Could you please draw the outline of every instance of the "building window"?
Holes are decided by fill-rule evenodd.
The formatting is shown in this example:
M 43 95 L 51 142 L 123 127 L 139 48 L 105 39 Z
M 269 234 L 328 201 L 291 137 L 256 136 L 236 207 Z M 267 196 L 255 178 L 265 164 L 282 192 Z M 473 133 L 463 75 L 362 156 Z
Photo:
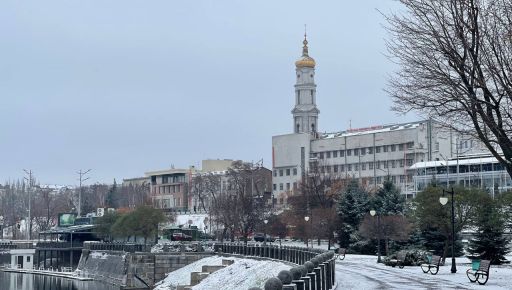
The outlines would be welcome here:
M 284 169 L 280 169 L 279 172 L 279 176 L 283 176 L 284 171 L 282 170 Z
M 392 160 L 391 163 L 391 167 L 394 168 L 396 167 L 396 164 L 395 160 Z
M 331 166 L 326 166 L 326 173 L 330 173 L 331 171 Z
M 347 170 L 350 171 L 352 171 L 352 164 L 348 164 L 347 166 Z
M 400 175 L 400 183 L 405 183 L 405 175 Z
M 277 190 L 277 184 L 273 184 L 273 189 L 274 191 Z
M 368 154 L 373 154 L 373 149 L 374 148 L 370 147 L 368 149 Z
M 353 165 L 355 166 L 354 167 L 355 171 L 358 171 L 359 169 L 359 164 L 357 163 Z
M 336 165 L 333 166 L 333 170 L 336 174 L 338 171 L 338 166 Z
M 396 183 L 396 176 L 392 176 L 391 179 L 393 183 Z
M 344 165 L 340 165 L 340 172 L 344 172 L 345 170 L 345 166 Z
M 352 154 L 352 150 L 350 149 L 348 149 L 346 150 L 347 156 L 351 156 Z
M 365 155 L 366 153 L 366 148 L 361 148 L 360 153 L 362 154 L 360 155 Z
M 281 191 L 282 189 L 283 191 L 283 183 L 280 183 L 279 187 Z
M 359 148 L 355 148 L 354 151 L 354 156 L 358 156 L 359 154 Z
M 390 146 L 391 148 L 391 152 L 395 152 L 396 150 L 396 145 L 392 145 Z
M 375 149 L 376 153 L 380 153 L 381 151 L 381 146 L 376 146 Z
M 30 256 L 26 256 L 26 262 L 30 262 L 31 261 Z
M 345 153 L 345 151 L 344 150 L 340 150 L 340 157 L 344 157 Z
M 405 150 L 404 149 L 404 144 L 399 144 L 398 146 L 398 150 L 401 151 Z
M 380 176 L 378 177 L 377 178 L 377 183 L 380 184 L 382 183 L 382 177 Z
M 388 146 L 387 145 L 383 145 L 383 152 L 388 152 Z
M 338 151 L 333 151 L 333 158 L 337 158 L 338 156 Z
M 290 176 L 291 174 L 291 170 L 290 169 L 286 169 L 286 176 Z
M 400 160 L 399 163 L 401 168 L 405 167 L 404 166 L 404 160 Z
M 381 166 L 381 162 L 380 161 L 376 161 L 376 169 L 380 169 Z
M 361 170 L 366 170 L 366 163 L 361 163 Z
M 331 158 L 331 153 L 332 152 L 328 151 L 326 153 L 326 158 Z
M 286 190 L 290 191 L 289 190 L 291 189 L 290 184 L 291 183 L 286 183 Z
M 293 175 L 296 176 L 297 174 L 297 168 L 293 168 Z
M 438 151 L 439 151 L 439 142 L 436 142 L 435 145 L 435 150 Z
M 413 162 L 413 160 L 411 159 L 407 159 L 406 164 L 407 162 L 407 166 L 412 166 Z
M 323 152 L 320 152 L 320 154 L 319 158 L 322 159 L 324 158 L 324 156 Z
M 297 182 L 293 182 L 293 190 L 297 190 Z
M 388 168 L 388 162 L 387 161 L 383 161 L 383 166 L 384 168 Z
M 414 147 L 414 142 L 408 142 L 407 145 L 407 149 L 413 149 Z
M 373 169 L 374 165 L 374 163 L 373 162 L 369 162 L 368 165 L 370 166 L 368 166 L 370 170 Z
M 278 170 L 274 169 L 273 174 L 274 177 L 277 177 L 277 171 Z

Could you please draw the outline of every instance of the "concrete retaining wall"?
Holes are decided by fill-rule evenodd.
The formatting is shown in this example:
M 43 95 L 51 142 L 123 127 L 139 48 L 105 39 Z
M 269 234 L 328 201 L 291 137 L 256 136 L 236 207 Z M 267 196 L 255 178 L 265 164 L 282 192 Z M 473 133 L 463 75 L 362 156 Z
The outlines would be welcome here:
M 91 277 L 98 280 L 130 288 L 141 288 L 152 287 L 156 283 L 164 279 L 167 273 L 174 271 L 198 260 L 213 255 L 209 253 L 130 253 L 114 251 L 97 251 L 83 250 L 81 258 L 78 267 L 81 275 Z

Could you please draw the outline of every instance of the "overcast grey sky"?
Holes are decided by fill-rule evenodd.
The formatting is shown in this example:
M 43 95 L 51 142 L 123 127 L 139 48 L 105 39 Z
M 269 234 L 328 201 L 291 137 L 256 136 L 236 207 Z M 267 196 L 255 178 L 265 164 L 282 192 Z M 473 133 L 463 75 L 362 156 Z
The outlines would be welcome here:
M 391 0 L 335 1 L 106 1 L 12 1 L 0 1 L 0 182 L 23 177 L 23 168 L 32 169 L 41 183 L 76 184 L 77 169 L 92 169 L 90 182 L 104 182 L 143 175 L 145 171 L 194 165 L 207 158 L 230 158 L 256 161 L 262 158 L 268 167 L 271 163 L 271 136 L 292 132 L 291 111 L 294 104 L 294 62 L 301 54 L 303 27 L 307 22 L 310 54 L 316 61 L 317 102 L 320 110 L 319 131 L 347 130 L 350 120 L 355 127 L 414 120 L 414 116 L 398 116 L 390 110 L 391 101 L 384 91 L 387 76 L 395 67 L 385 56 L 383 19 L 377 10 L 387 11 L 397 9 L 397 3 Z

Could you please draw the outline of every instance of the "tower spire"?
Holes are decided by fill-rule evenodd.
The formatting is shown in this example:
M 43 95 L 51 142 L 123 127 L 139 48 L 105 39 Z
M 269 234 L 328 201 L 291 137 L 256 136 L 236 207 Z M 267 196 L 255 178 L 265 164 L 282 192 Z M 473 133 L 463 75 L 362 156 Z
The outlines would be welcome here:
M 302 56 L 308 56 L 308 48 L 307 43 L 308 45 L 307 36 L 307 27 L 305 23 L 304 25 L 304 39 L 303 44 L 304 44 L 303 48 L 303 52 Z

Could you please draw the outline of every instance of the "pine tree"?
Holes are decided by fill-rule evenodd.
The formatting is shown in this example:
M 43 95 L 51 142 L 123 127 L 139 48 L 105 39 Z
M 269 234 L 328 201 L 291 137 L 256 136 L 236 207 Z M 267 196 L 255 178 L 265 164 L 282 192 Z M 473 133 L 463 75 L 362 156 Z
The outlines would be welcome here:
M 405 197 L 401 194 L 399 189 L 395 185 L 395 184 L 388 179 L 383 183 L 383 187 L 378 190 L 373 201 L 373 205 L 376 210 L 378 210 L 381 215 L 391 215 L 404 214 L 405 210 Z
M 359 186 L 357 180 L 353 179 L 348 182 L 346 189 L 342 192 L 340 200 L 338 204 L 338 215 L 342 223 L 338 233 L 339 246 L 347 248 L 351 241 L 351 237 L 358 228 L 364 216 L 369 210 L 369 196 L 367 192 Z
M 505 221 L 502 215 L 499 207 L 496 202 L 489 197 L 486 201 L 483 201 L 479 210 L 475 225 L 478 229 L 473 239 L 471 239 L 468 250 L 472 255 L 482 259 L 490 260 L 492 265 L 493 264 L 499 265 L 505 263 L 509 263 L 504 256 L 508 253 L 508 239 L 503 235 L 505 226 Z

